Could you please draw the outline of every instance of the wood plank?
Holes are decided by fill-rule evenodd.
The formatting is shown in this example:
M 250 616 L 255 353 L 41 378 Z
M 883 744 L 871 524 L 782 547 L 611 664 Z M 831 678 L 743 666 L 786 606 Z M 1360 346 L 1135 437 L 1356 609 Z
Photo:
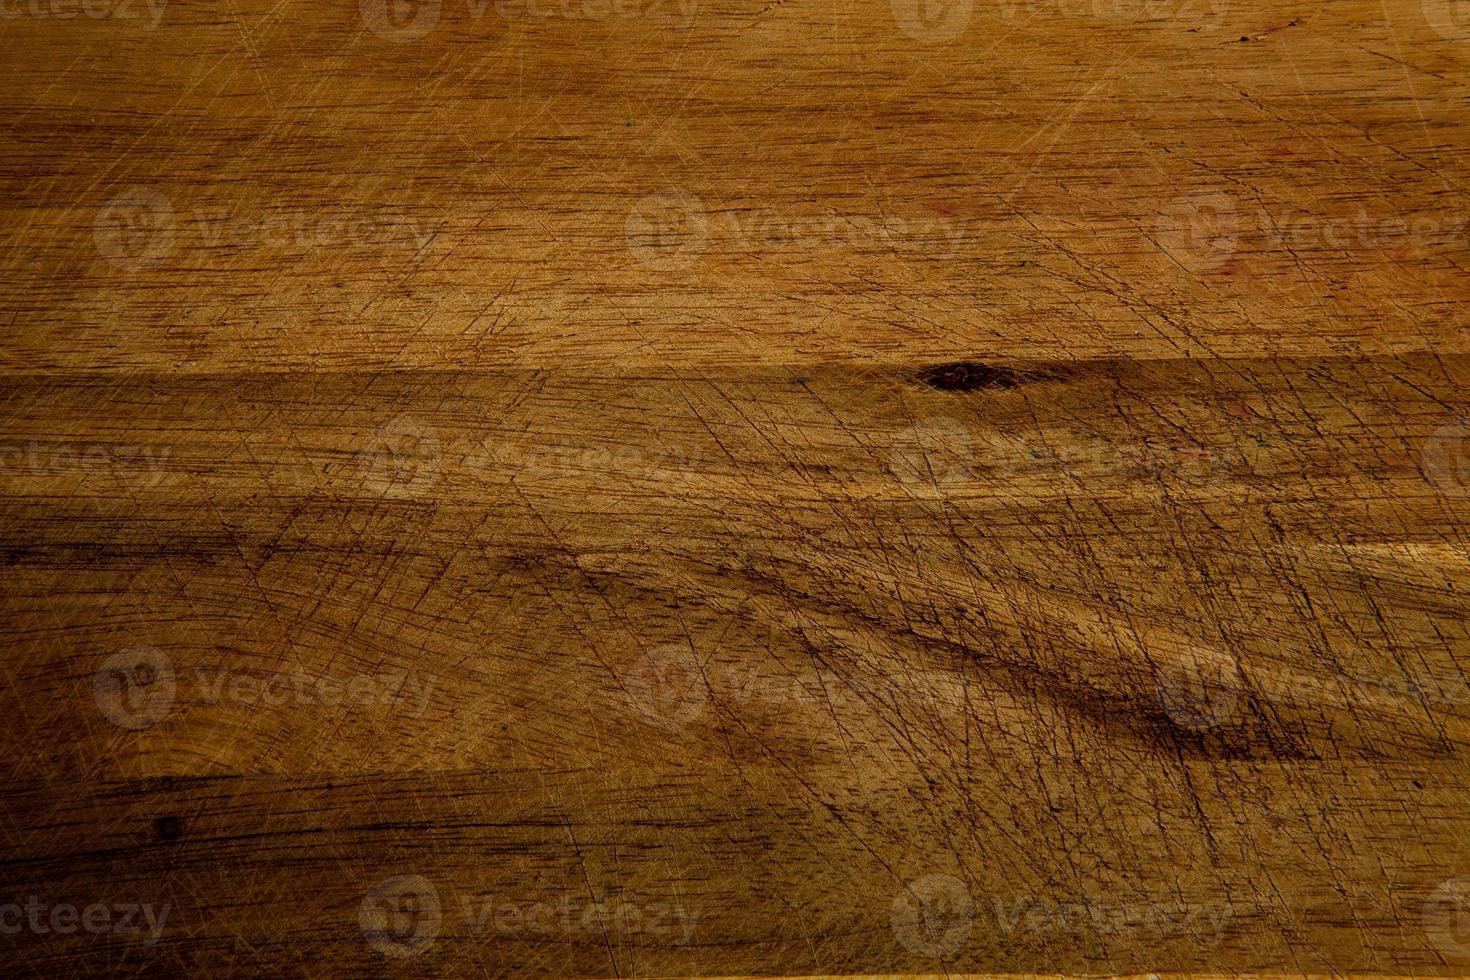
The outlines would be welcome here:
M 193 925 L 166 949 L 192 967 L 293 962 L 299 941 L 337 950 L 365 891 L 402 873 L 437 881 L 446 930 L 424 954 L 445 969 L 536 967 L 558 973 L 851 972 L 924 968 L 946 941 L 903 926 L 907 882 L 968 896 L 975 932 L 956 953 L 975 969 L 1244 968 L 1293 956 L 1303 968 L 1426 971 L 1444 963 L 1414 919 L 1446 879 L 1466 829 L 1462 756 L 1470 729 L 1460 524 L 1470 500 L 1443 431 L 1465 412 L 1467 357 L 1326 361 L 1134 361 L 682 375 L 454 372 L 17 381 L 6 394 L 6 552 L 12 571 L 5 616 L 15 702 L 27 718 L 8 762 L 20 880 L 77 890 L 100 874 L 177 883 L 145 892 L 158 907 L 188 881 Z M 564 930 L 488 945 L 463 901 L 505 894 L 590 903 L 588 892 L 662 908 L 676 895 L 701 917 L 690 945 Z M 226 883 L 264 860 L 271 895 L 313 893 L 309 915 L 261 894 L 225 902 Z M 169 816 L 195 829 L 160 852 L 149 822 Z M 76 826 L 114 827 L 118 840 L 75 842 Z M 47 945 L 36 956 L 103 957 Z
M 431 33 L 399 42 L 367 30 L 353 5 L 325 12 L 258 2 L 218 5 L 172 0 L 156 32 L 140 22 L 14 18 L 4 40 L 18 82 L 0 95 L 8 152 L 0 170 L 7 225 L 16 241 L 0 300 L 11 313 L 4 370 L 409 367 L 689 366 L 1008 357 L 1054 358 L 1303 355 L 1464 348 L 1467 181 L 1463 36 L 1442 36 L 1425 17 L 1441 0 L 1348 0 L 1308 14 L 1262 0 L 1110 0 L 973 6 L 963 35 L 929 42 L 885 0 L 821 6 L 702 0 L 686 20 L 672 0 L 632 4 L 630 16 L 529 16 L 520 0 L 481 4 L 440 0 Z

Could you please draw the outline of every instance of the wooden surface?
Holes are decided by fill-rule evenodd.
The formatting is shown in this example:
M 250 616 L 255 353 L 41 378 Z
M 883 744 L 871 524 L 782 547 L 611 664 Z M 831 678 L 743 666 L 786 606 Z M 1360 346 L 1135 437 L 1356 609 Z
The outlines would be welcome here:
M 316 4 L 17 0 L 1 9 L 0 547 L 6 750 L 0 757 L 0 961 L 15 974 L 678 975 L 1078 971 L 1458 973 L 1470 966 L 1470 547 L 1469 14 L 1451 0 L 962 2 L 666 0 Z

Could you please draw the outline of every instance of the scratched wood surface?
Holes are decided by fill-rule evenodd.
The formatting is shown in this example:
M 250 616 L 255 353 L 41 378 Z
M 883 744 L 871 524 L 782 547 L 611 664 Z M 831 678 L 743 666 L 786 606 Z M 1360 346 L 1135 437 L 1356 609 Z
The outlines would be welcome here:
M 1453 0 L 1350 0 L 1311 6 L 1249 0 L 697 0 L 429 0 L 415 4 L 13 0 L 0 6 L 0 243 L 0 620 L 7 720 L 0 762 L 0 963 L 16 974 L 174 973 L 620 976 L 1072 971 L 1461 973 L 1470 967 L 1470 376 L 1469 9 Z

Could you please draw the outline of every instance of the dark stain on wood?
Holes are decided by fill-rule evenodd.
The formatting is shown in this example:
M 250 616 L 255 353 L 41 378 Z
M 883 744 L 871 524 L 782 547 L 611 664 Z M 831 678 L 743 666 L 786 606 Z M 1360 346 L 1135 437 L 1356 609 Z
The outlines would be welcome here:
M 944 392 L 964 393 L 983 390 L 1006 390 L 1013 389 L 1039 377 L 1035 373 L 1006 366 L 965 361 L 942 364 L 928 368 L 920 376 L 920 380 L 929 387 Z
M 170 842 L 179 839 L 182 833 L 182 822 L 178 816 L 170 814 L 158 817 L 154 822 L 153 828 L 156 835 L 159 840 Z

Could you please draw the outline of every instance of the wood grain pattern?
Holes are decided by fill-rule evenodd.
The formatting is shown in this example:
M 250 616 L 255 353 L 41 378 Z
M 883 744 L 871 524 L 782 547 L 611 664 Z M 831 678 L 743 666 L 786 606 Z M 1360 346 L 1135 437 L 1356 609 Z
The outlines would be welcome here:
M 221 973 L 635 976 L 959 972 L 1458 974 L 1470 966 L 1470 609 L 1470 348 L 1466 347 L 1470 22 L 1451 0 L 1348 0 L 1310 9 L 1253 0 L 747 2 L 743 0 L 430 0 L 413 5 L 14 0 L 0 7 L 9 84 L 0 93 L 0 554 L 8 751 L 0 756 L 0 962 L 18 973 Z

